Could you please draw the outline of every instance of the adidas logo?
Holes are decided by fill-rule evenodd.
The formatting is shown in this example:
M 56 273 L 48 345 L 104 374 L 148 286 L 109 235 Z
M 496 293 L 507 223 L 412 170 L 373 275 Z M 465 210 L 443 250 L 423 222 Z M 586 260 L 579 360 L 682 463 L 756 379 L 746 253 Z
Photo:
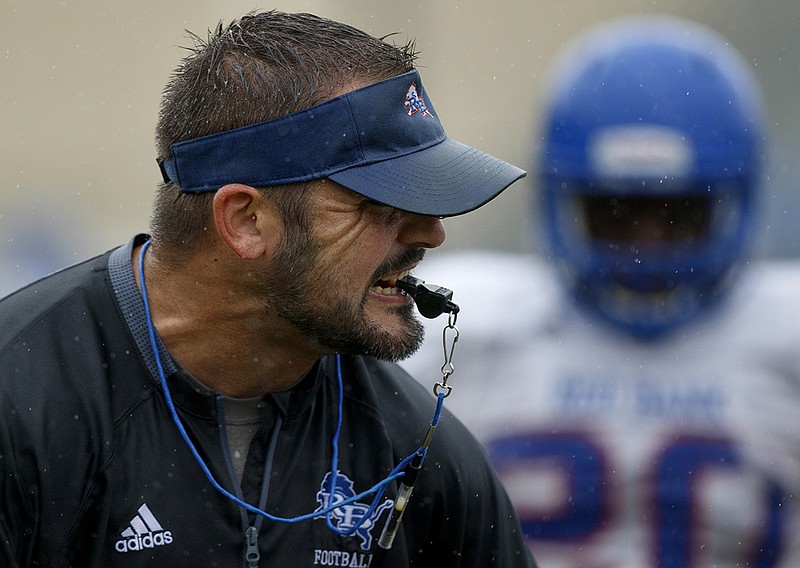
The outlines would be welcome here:
M 119 552 L 125 553 L 158 547 L 173 543 L 173 539 L 171 531 L 165 531 L 145 503 L 138 509 L 138 513 L 131 521 L 129 527 L 122 531 L 121 536 L 123 537 L 116 542 L 115 549 Z

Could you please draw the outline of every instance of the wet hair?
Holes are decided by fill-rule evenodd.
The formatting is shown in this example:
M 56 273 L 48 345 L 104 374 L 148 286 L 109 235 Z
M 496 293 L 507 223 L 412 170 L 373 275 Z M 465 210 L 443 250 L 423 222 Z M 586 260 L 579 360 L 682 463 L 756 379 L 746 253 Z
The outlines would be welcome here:
M 416 55 L 413 40 L 398 47 L 348 25 L 309 14 L 270 11 L 249 14 L 225 27 L 221 24 L 204 39 L 192 33 L 195 44 L 173 73 L 164 90 L 156 133 L 157 156 L 161 159 L 168 158 L 170 144 L 268 120 L 312 106 L 335 96 L 352 81 L 372 83 L 401 74 L 412 69 Z M 202 244 L 211 220 L 212 191 L 197 194 L 181 193 L 173 183 L 162 183 L 157 190 L 151 225 L 154 249 L 184 255 Z M 290 203 L 307 195 L 307 191 L 287 191 L 307 183 L 261 189 L 274 198 L 281 214 L 301 215 L 293 221 L 299 222 L 308 216 L 304 206 Z

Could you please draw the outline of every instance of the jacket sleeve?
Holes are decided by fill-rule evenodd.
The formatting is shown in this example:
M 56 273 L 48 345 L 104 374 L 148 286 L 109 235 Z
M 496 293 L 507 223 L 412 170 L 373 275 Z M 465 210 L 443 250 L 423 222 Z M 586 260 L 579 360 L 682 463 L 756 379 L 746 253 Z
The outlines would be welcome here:
M 473 466 L 482 470 L 478 478 L 478 482 L 468 484 L 469 492 L 463 495 L 465 502 L 465 539 L 463 551 L 464 559 L 462 566 L 476 567 L 481 566 L 536 568 L 536 564 L 529 549 L 524 540 L 517 515 L 506 493 L 488 460 L 481 454 Z
M 6 514 L 7 508 L 3 506 L 3 517 L 0 521 L 0 565 L 11 568 L 20 568 L 28 564 L 19 564 L 16 551 L 17 547 L 15 542 L 16 538 L 12 534 L 12 528 L 8 526 Z
M 439 557 L 439 565 L 463 568 L 536 568 L 536 563 L 524 539 L 516 513 L 505 490 L 482 447 L 459 421 L 452 414 L 444 413 L 439 427 L 442 435 L 433 442 L 420 481 L 434 484 L 429 490 L 443 496 L 442 509 L 434 518 L 444 519 L 441 527 L 431 527 L 431 532 L 439 534 L 430 541 L 430 557 Z
M 13 429 L 5 422 L 0 425 L 0 474 L 2 481 L 0 485 L 0 566 L 12 568 L 23 568 L 31 565 L 31 549 L 35 526 L 32 520 L 35 509 L 34 504 L 25 499 L 24 484 L 16 463 L 16 450 L 12 441 Z M 35 497 L 35 490 L 32 485 L 29 490 L 30 497 Z

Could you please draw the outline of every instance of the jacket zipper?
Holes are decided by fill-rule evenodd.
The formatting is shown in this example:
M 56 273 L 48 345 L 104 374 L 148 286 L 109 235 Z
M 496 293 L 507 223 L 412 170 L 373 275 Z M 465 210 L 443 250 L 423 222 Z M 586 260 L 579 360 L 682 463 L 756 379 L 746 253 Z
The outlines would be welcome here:
M 275 421 L 270 439 L 263 470 L 261 489 L 258 506 L 259 509 L 264 510 L 266 506 L 269 494 L 270 482 L 274 460 L 274 456 L 283 419 L 280 415 L 276 415 Z M 247 543 L 245 556 L 248 563 L 246 568 L 258 568 L 259 564 L 260 554 L 258 548 L 258 536 L 264 521 L 265 517 L 261 515 L 257 515 L 255 521 L 254 526 L 249 526 L 245 532 L 245 538 Z
M 248 568 L 258 568 L 260 557 L 260 553 L 258 547 L 258 534 L 259 530 L 253 526 L 249 526 L 245 532 L 246 549 L 245 554 L 245 558 Z
M 239 506 L 244 532 L 245 551 L 244 558 L 246 568 L 259 568 L 260 552 L 258 546 L 258 537 L 265 518 L 261 515 L 256 515 L 254 524 L 250 525 L 247 511 L 243 507 Z M 268 499 L 271 474 L 275 452 L 283 418 L 277 413 L 270 438 L 264 465 L 259 499 L 258 508 L 264 510 Z M 218 395 L 216 402 L 218 419 L 224 456 L 229 476 L 232 480 L 236 496 L 243 501 L 241 485 L 236 475 L 228 443 L 227 430 L 225 422 L 224 403 L 222 395 Z

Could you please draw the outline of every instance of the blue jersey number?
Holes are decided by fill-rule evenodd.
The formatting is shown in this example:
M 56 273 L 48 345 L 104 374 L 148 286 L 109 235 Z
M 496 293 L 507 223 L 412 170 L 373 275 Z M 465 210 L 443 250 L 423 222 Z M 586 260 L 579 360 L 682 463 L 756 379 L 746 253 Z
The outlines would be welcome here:
M 560 507 L 548 507 L 545 512 L 522 504 L 517 507 L 524 533 L 533 540 L 574 543 L 588 540 L 612 524 L 613 500 L 620 489 L 614 489 L 613 474 L 620 475 L 619 464 L 608 463 L 608 452 L 587 433 L 564 432 L 557 433 L 521 435 L 495 440 L 486 446 L 499 473 L 519 471 L 546 471 L 559 477 L 565 498 Z M 718 470 L 736 472 L 742 468 L 741 459 L 733 444 L 726 439 L 676 437 L 656 456 L 654 464 L 642 464 L 647 471 L 646 501 L 637 513 L 650 528 L 653 564 L 655 568 L 688 568 L 697 565 L 692 553 L 700 547 L 696 541 L 700 486 L 697 481 L 703 473 Z M 738 565 L 759 568 L 773 567 L 779 563 L 785 522 L 782 503 L 786 495 L 774 481 L 767 480 L 764 484 L 766 516 L 753 530 L 756 534 L 754 545 Z

